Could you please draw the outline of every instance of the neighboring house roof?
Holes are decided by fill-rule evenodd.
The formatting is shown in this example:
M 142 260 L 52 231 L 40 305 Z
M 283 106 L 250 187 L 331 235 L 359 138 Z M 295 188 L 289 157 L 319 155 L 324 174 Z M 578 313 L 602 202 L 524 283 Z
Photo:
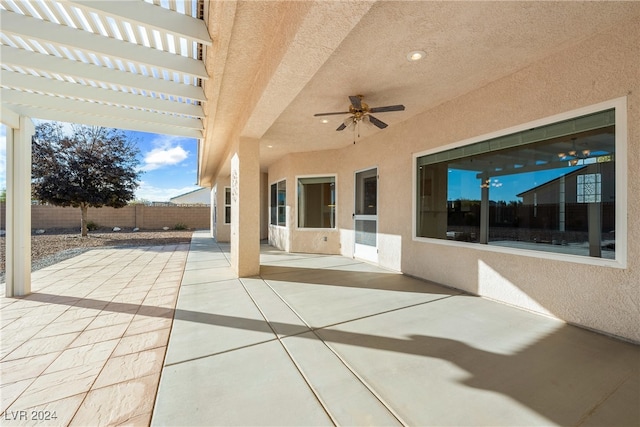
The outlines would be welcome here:
M 563 177 L 568 177 L 584 170 L 589 166 L 585 166 L 578 169 L 570 171 L 568 173 L 546 182 L 531 188 L 520 193 L 515 195 L 518 197 L 523 197 L 527 194 L 536 191 L 540 189 L 554 184 L 559 181 Z
M 169 201 L 176 204 L 183 203 L 195 203 L 210 204 L 210 188 L 199 188 L 192 191 L 170 198 Z

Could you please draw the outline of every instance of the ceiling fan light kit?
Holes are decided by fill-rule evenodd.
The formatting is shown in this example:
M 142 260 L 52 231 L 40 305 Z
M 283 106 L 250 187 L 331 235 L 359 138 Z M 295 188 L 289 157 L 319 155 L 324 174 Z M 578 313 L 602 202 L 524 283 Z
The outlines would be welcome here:
M 351 104 L 349 107 L 348 111 L 338 112 L 318 113 L 313 115 L 317 117 L 333 115 L 351 114 L 335 131 L 341 131 L 345 129 L 350 125 L 354 125 L 354 130 L 360 122 L 370 123 L 381 129 L 385 128 L 389 125 L 372 115 L 370 113 L 379 113 L 397 111 L 402 111 L 405 109 L 404 105 L 394 105 L 370 108 L 369 105 L 362 101 L 363 97 L 362 95 L 349 96 Z

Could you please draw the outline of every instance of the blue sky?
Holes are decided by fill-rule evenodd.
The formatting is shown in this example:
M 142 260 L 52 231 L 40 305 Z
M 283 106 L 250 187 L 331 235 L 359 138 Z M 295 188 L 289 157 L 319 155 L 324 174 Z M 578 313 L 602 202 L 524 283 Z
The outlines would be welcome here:
M 139 187 L 136 192 L 136 198 L 151 201 L 166 201 L 170 198 L 200 188 L 195 185 L 197 178 L 197 140 L 195 139 L 148 133 L 127 131 L 128 135 L 135 141 L 140 151 L 140 165 L 143 172 Z M 6 127 L 0 125 L 0 189 L 6 188 Z
M 495 201 L 522 201 L 515 195 L 557 178 L 571 170 L 571 168 L 560 168 L 547 170 L 496 177 L 491 179 L 489 191 L 489 199 Z M 473 171 L 450 170 L 448 182 L 448 200 L 464 199 L 473 200 L 481 200 L 481 195 L 480 180 L 476 178 L 477 172 Z

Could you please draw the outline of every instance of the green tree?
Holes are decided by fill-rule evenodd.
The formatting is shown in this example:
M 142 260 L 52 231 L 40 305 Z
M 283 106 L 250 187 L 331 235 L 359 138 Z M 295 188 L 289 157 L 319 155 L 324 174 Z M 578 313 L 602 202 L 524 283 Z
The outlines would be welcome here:
M 0 189 L 0 202 L 6 202 L 6 189 L 2 189 L 1 191 Z
M 126 206 L 128 201 L 133 199 L 140 173 L 137 167 L 139 163 L 138 157 L 139 151 L 134 142 L 130 141 L 123 131 L 110 128 L 74 125 L 70 136 L 65 134 L 61 124 L 54 122 L 42 122 L 36 126 L 36 130 L 32 145 L 32 160 L 33 194 L 35 199 L 58 206 L 72 206 L 81 208 L 81 232 L 83 237 L 87 236 L 87 208 L 108 206 L 118 208 Z

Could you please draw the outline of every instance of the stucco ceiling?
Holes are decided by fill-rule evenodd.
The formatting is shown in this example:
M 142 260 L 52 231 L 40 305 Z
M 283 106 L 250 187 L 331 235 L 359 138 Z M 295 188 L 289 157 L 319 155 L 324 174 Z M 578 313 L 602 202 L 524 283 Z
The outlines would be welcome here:
M 264 171 L 273 162 L 290 152 L 323 150 L 343 147 L 353 143 L 353 132 L 335 130 L 346 116 L 329 116 L 326 125 L 313 113 L 348 110 L 348 95 L 362 94 L 370 107 L 404 103 L 406 111 L 382 113 L 377 116 L 392 126 L 516 71 L 555 52 L 569 48 L 601 31 L 640 14 L 639 2 L 483 2 L 379 1 L 253 2 L 219 2 L 210 4 L 208 22 L 214 43 L 207 59 L 207 69 L 212 77 L 204 87 L 209 99 L 206 105 L 207 120 L 200 167 L 202 184 L 210 184 L 214 174 L 227 172 L 228 142 L 241 137 L 258 139 L 261 147 L 261 164 Z M 421 61 L 409 62 L 405 56 L 412 50 L 424 50 L 428 55 Z M 374 132 L 386 132 L 370 125 L 360 127 L 361 140 Z

